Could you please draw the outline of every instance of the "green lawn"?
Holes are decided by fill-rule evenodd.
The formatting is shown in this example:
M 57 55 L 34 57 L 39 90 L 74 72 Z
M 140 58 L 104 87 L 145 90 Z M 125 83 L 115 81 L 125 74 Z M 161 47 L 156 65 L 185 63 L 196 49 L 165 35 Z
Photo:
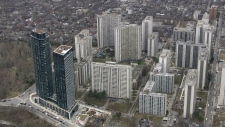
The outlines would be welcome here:
M 180 85 L 182 81 L 183 76 L 181 75 L 175 75 L 174 78 L 174 84 L 176 84 Z
M 107 108 L 108 109 L 109 109 L 120 112 L 127 113 L 130 109 L 132 105 L 133 104 L 128 102 L 124 103 L 120 103 L 114 102 L 116 103 L 110 103 Z
M 86 91 L 79 90 L 77 91 L 76 92 L 76 99 L 80 99 L 82 97 L 85 92 Z
M 154 116 L 145 114 L 137 113 L 136 112 L 135 117 L 138 119 L 148 119 L 153 122 L 156 123 L 160 123 L 162 121 L 163 117 Z
M 201 99 L 207 100 L 208 92 L 206 91 L 197 91 L 197 96 L 203 98 Z
M 85 96 L 84 100 L 87 104 L 92 105 L 96 105 L 100 107 L 105 106 L 103 105 L 107 102 L 107 98 L 105 99 L 96 99 L 92 97 Z

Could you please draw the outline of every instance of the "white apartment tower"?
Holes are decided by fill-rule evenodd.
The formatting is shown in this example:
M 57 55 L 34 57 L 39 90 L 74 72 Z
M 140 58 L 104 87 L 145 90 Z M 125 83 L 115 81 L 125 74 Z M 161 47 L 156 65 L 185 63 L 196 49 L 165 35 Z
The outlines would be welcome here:
M 101 48 L 111 46 L 115 46 L 114 41 L 115 43 L 114 36 L 115 38 L 114 33 L 114 28 L 118 27 L 121 21 L 121 15 L 113 13 L 109 14 L 105 13 L 101 15 L 97 15 L 97 36 L 98 44 L 98 48 Z
M 150 72 L 150 81 L 156 82 L 155 83 L 155 90 L 156 92 L 165 93 L 172 93 L 174 89 L 173 90 L 174 86 L 174 74 L 168 73 L 163 73 L 162 70 L 163 66 L 162 68 L 162 64 L 158 63 L 159 64 L 156 64 L 152 72 Z
M 209 26 L 209 23 L 206 23 L 206 22 L 202 20 L 198 20 L 196 27 L 196 34 L 195 39 L 195 43 L 204 43 L 204 30 L 207 29 L 205 28 Z
M 89 31 L 90 30 L 85 29 L 83 30 L 78 34 L 75 37 L 75 52 L 78 64 L 79 63 L 80 63 L 82 59 L 85 60 L 86 60 L 87 57 L 92 56 L 92 36 L 90 36 Z
M 164 73 L 168 73 L 169 71 L 170 66 L 171 54 L 170 50 L 165 49 L 164 48 L 160 54 L 159 59 L 159 63 L 163 64 L 162 65 L 162 72 Z
M 159 93 L 155 93 L 155 86 L 154 82 L 150 81 L 148 81 L 145 86 L 142 92 L 140 92 L 139 97 L 139 113 L 148 114 L 153 115 L 162 116 L 166 115 L 167 101 L 167 95 L 165 94 Z
M 158 32 L 153 32 L 148 36 L 147 47 L 147 56 L 155 57 L 157 55 L 158 49 L 158 43 L 159 37 Z
M 153 31 L 153 17 L 151 16 L 146 16 L 144 20 L 142 22 L 142 42 L 141 46 L 142 48 L 140 49 L 144 50 L 147 50 L 148 37 Z
M 192 118 L 192 115 L 195 110 L 196 96 L 196 91 L 198 76 L 197 78 L 198 71 L 195 69 L 189 69 L 186 77 L 184 89 L 184 101 L 183 114 L 183 118 Z
M 137 60 L 141 58 L 141 27 L 135 24 L 131 24 L 127 25 L 122 25 L 118 27 L 115 28 L 115 58 L 117 63 L 120 62 L 131 60 Z
M 202 48 L 199 53 L 198 60 L 198 66 L 197 68 L 199 73 L 198 74 L 198 81 L 197 85 L 198 83 L 197 89 L 204 89 L 206 82 L 207 84 L 207 80 L 208 68 L 207 70 L 208 64 L 207 66 L 208 60 L 208 49 L 206 48 Z
M 100 92 L 105 91 L 109 97 L 120 98 L 131 98 L 132 82 L 132 67 L 128 65 L 119 65 L 114 62 L 99 63 L 93 62 L 91 68 L 92 66 L 92 91 L 97 90 L 97 92 Z
M 75 36 L 75 55 L 77 59 L 77 63 L 75 63 L 75 70 L 77 73 L 76 78 L 77 78 L 76 82 L 78 87 L 85 84 L 91 77 L 91 71 L 92 53 L 92 36 L 90 36 L 89 31 L 90 30 L 85 29 L 83 30 Z
M 212 49 L 212 35 L 214 31 L 214 30 L 213 26 L 211 26 L 207 27 L 204 31 L 204 44 L 207 45 L 208 45 L 209 61 L 211 59 Z

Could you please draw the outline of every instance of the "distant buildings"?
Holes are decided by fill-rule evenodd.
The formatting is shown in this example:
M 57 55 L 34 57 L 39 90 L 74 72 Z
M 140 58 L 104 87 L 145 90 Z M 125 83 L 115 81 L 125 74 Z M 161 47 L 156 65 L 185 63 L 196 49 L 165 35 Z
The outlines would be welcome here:
M 196 96 L 196 91 L 198 76 L 198 71 L 195 69 L 189 69 L 187 74 L 184 86 L 184 101 L 183 114 L 183 118 L 192 118 L 192 115 L 195 110 Z
M 54 50 L 53 55 L 54 62 L 55 78 L 55 85 L 57 98 L 57 102 L 58 106 L 66 110 L 71 110 L 71 109 L 75 104 L 75 79 L 74 70 L 73 53 L 72 48 L 71 46 L 61 45 L 56 49 Z
M 157 55 L 158 49 L 158 43 L 159 37 L 158 32 L 153 32 L 148 36 L 147 47 L 147 56 L 155 57 Z
M 195 41 L 195 22 L 190 22 L 189 20 L 185 26 L 181 26 L 181 25 L 177 27 L 174 27 L 173 32 L 173 41 L 185 41 L 183 42 L 191 41 Z
M 207 80 L 208 70 L 208 50 L 207 48 L 204 48 L 200 49 L 200 50 L 198 58 L 198 65 L 197 69 L 199 73 L 198 74 L 198 78 L 197 89 L 204 89 L 204 88 L 206 84 L 208 79 Z
M 180 41 L 176 42 L 176 65 L 177 67 L 190 68 L 197 69 L 197 67 L 198 55 L 201 48 L 206 48 L 207 46 L 201 43 L 187 42 L 183 42 Z
M 160 54 L 159 59 L 159 63 L 163 64 L 162 65 L 162 73 L 168 73 L 169 71 L 171 58 L 171 54 L 170 50 L 165 49 L 164 48 Z
M 154 82 L 150 81 L 148 81 L 145 86 L 142 92 L 140 92 L 139 97 L 139 113 L 149 114 L 154 115 L 162 116 L 166 115 L 167 101 L 167 95 L 165 94 L 159 93 L 155 93 L 155 86 Z
M 36 89 L 36 93 L 40 98 L 47 99 L 53 95 L 53 86 L 52 75 L 51 58 L 50 51 L 50 46 L 49 37 L 45 31 L 37 29 L 33 29 L 31 33 L 31 44 L 33 56 L 34 65 L 35 79 Z
M 120 15 L 113 13 L 111 14 L 107 14 L 97 15 L 97 31 L 98 47 L 101 48 L 111 46 L 115 46 L 114 41 L 115 43 L 114 28 L 118 27 L 121 21 L 121 15 Z
M 163 69 L 162 64 L 158 63 L 159 64 L 156 64 L 152 72 L 150 72 L 150 81 L 156 82 L 155 83 L 155 90 L 156 92 L 165 93 L 171 93 L 173 92 L 174 82 L 174 74 L 169 73 L 165 73 L 161 70 Z
M 141 50 L 147 50 L 147 46 L 148 40 L 149 35 L 153 32 L 153 17 L 151 16 L 146 16 L 144 20 L 142 22 L 142 41 L 140 42 L 142 42 L 141 46 Z
M 216 19 L 217 18 L 218 10 L 218 6 L 212 5 L 210 9 L 209 10 L 209 17 L 210 21 L 212 21 Z
M 75 48 L 77 61 L 76 66 L 77 76 L 78 81 L 77 82 L 77 86 L 80 86 L 85 84 L 91 77 L 91 71 L 92 53 L 92 36 L 90 36 L 89 32 L 90 31 L 86 29 L 84 30 L 83 30 L 78 34 L 75 37 Z
M 109 97 L 120 98 L 131 98 L 132 82 L 132 67 L 128 65 L 119 65 L 114 62 L 99 63 L 93 62 L 92 65 L 92 91 L 97 90 L 97 92 L 100 92 L 105 91 Z
M 117 63 L 120 62 L 131 60 L 137 60 L 141 58 L 141 27 L 135 24 L 130 24 L 126 25 L 122 25 L 118 27 L 115 28 L 115 59 Z

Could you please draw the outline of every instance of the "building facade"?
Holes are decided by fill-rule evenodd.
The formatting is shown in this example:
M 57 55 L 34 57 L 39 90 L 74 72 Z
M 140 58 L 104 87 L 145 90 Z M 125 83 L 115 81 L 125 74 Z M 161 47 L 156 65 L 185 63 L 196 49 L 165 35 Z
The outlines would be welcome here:
M 83 30 L 78 34 L 75 37 L 75 52 L 77 60 L 77 63 L 79 63 L 83 60 L 86 60 L 87 57 L 92 56 L 92 36 L 90 36 L 89 31 L 90 30 L 85 29 Z
M 141 45 L 142 49 L 141 47 L 142 51 L 144 50 L 147 50 L 147 46 L 148 40 L 149 35 L 153 32 L 153 17 L 151 16 L 146 16 L 144 20 L 142 22 L 142 42 L 141 40 L 142 44 Z
M 141 27 L 135 24 L 130 24 L 128 25 L 123 25 L 115 28 L 115 59 L 117 63 L 120 62 L 132 60 L 139 60 L 141 57 Z
M 47 99 L 53 95 L 53 87 L 52 74 L 51 59 L 50 50 L 50 46 L 49 37 L 45 31 L 37 29 L 33 29 L 31 33 L 31 44 L 33 57 L 34 65 L 35 79 L 36 89 L 36 93 L 40 98 Z
M 162 72 L 164 73 L 168 73 L 169 71 L 170 66 L 171 54 L 170 50 L 165 49 L 164 48 L 160 54 L 159 59 L 159 63 L 162 64 Z
M 163 93 L 167 93 L 171 94 L 173 92 L 174 88 L 174 74 L 168 73 L 163 73 L 162 70 L 163 66 L 162 68 L 162 64 L 158 63 L 159 64 L 156 64 L 152 72 L 150 72 L 150 81 L 156 82 L 155 83 L 155 91 L 158 92 Z
M 210 24 L 202 20 L 198 20 L 196 27 L 196 32 L 195 43 L 204 43 L 204 37 L 205 39 L 204 34 L 204 29 L 205 31 L 206 27 L 210 26 L 208 25 Z
M 165 94 L 159 93 L 155 93 L 154 86 L 155 88 L 155 86 L 154 82 L 150 81 L 148 81 L 145 86 L 142 92 L 140 92 L 139 97 L 139 113 L 148 114 L 153 115 L 162 116 L 166 115 L 167 101 L 167 95 Z
M 185 41 L 183 42 L 191 41 L 195 41 L 195 24 L 196 23 L 192 22 L 189 21 L 184 28 L 183 26 L 174 27 L 173 32 L 173 41 Z
M 208 56 L 210 61 L 212 54 L 212 42 L 214 29 L 213 26 L 208 26 L 204 31 L 204 44 L 207 45 L 208 45 L 208 52 L 209 56 Z
M 197 68 L 199 73 L 198 74 L 198 85 L 197 89 L 204 89 L 204 88 L 206 84 L 208 79 L 207 80 L 208 70 L 208 49 L 206 48 L 202 48 L 199 53 L 198 60 L 198 66 Z
M 92 88 L 93 92 L 95 89 L 98 93 L 99 92 L 105 91 L 109 97 L 120 98 L 131 98 L 132 82 L 132 66 L 126 65 L 119 65 L 114 62 L 99 63 L 93 62 L 91 66 L 92 68 Z
M 196 98 L 196 91 L 198 76 L 197 78 L 198 71 L 195 69 L 189 69 L 185 80 L 184 93 L 184 101 L 183 114 L 183 118 L 192 118 L 192 115 L 195 110 Z
M 114 28 L 118 27 L 121 21 L 121 15 L 115 14 L 116 13 L 108 14 L 105 13 L 101 15 L 97 15 L 97 36 L 98 44 L 98 48 L 101 48 L 111 46 L 115 46 L 114 32 Z
M 148 36 L 147 47 L 147 55 L 151 57 L 155 57 L 157 55 L 158 49 L 158 43 L 159 37 L 158 32 L 153 32 Z
M 187 42 L 183 42 L 180 41 L 176 42 L 176 65 L 177 67 L 188 68 L 197 69 L 198 55 L 201 48 L 206 48 L 207 46 L 205 44 L 201 43 Z
M 71 110 L 72 108 L 75 104 L 75 75 L 74 71 L 73 54 L 72 48 L 71 46 L 61 45 L 56 49 L 54 50 L 53 55 L 54 62 L 55 78 L 55 84 L 57 99 L 57 105 L 62 108 L 66 110 Z

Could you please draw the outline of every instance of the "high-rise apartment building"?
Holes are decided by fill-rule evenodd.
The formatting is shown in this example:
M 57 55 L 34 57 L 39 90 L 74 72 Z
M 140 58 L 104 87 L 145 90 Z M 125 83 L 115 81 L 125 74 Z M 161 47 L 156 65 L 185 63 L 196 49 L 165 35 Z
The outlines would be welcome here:
M 210 24 L 202 20 L 198 20 L 196 27 L 196 32 L 195 43 L 204 43 L 204 31 L 206 28 L 206 27 L 210 26 L 208 25 Z
M 90 30 L 85 29 L 80 32 L 80 33 L 75 36 L 75 47 L 77 62 L 75 67 L 76 67 L 75 69 L 77 73 L 77 82 L 76 82 L 79 87 L 85 84 L 91 77 L 91 71 L 92 53 L 92 36 L 90 36 L 89 31 Z
M 192 115 L 195 110 L 196 96 L 196 91 L 198 76 L 197 78 L 198 74 L 198 71 L 195 69 L 189 69 L 185 80 L 184 89 L 184 99 L 183 116 L 185 118 L 192 118 Z
M 85 29 L 83 30 L 78 34 L 75 37 L 75 49 L 77 61 L 77 63 L 79 63 L 83 60 L 87 60 L 85 59 L 89 56 L 92 56 L 92 36 L 89 35 L 89 30 Z
M 189 21 L 185 26 L 179 25 L 178 27 L 174 27 L 173 32 L 173 41 L 185 41 L 183 42 L 191 41 L 195 41 L 195 22 L 193 22 Z
M 140 92 L 139 97 L 139 113 L 149 114 L 154 115 L 162 116 L 166 115 L 167 101 L 167 95 L 165 94 L 159 93 L 155 93 L 155 86 L 154 82 L 150 81 L 148 81 L 145 86 L 142 92 Z
M 211 59 L 212 51 L 212 38 L 214 30 L 213 26 L 208 26 L 204 31 L 204 44 L 209 46 L 208 47 L 209 61 Z
M 206 48 L 201 48 L 199 53 L 198 60 L 198 66 L 197 68 L 199 73 L 198 74 L 198 81 L 197 85 L 198 83 L 197 89 L 204 89 L 205 85 L 207 82 L 208 66 L 208 49 Z
M 101 48 L 111 46 L 115 46 L 114 41 L 115 43 L 114 34 L 114 28 L 118 27 L 121 21 L 121 15 L 115 14 L 116 13 L 107 14 L 105 13 L 101 15 L 97 15 L 97 31 L 98 47 Z
M 51 61 L 50 50 L 50 46 L 49 37 L 45 31 L 37 29 L 33 29 L 31 33 L 31 44 L 33 57 L 34 65 L 35 78 L 36 90 L 37 95 L 41 98 L 46 99 L 53 95 L 53 91 L 52 72 Z
M 142 22 L 142 39 L 141 44 L 142 42 L 141 46 L 142 48 L 140 49 L 144 50 L 147 50 L 147 46 L 148 40 L 149 35 L 153 32 L 153 17 L 151 16 L 146 16 L 144 20 Z
M 132 66 L 126 65 L 119 65 L 114 62 L 99 63 L 93 62 L 91 68 L 92 66 L 92 91 L 97 90 L 97 92 L 100 92 L 105 91 L 109 97 L 120 98 L 131 98 L 132 82 Z
M 73 54 L 72 47 L 70 46 L 62 45 L 60 46 L 54 50 L 53 55 L 54 62 L 55 78 L 55 84 L 57 99 L 57 105 L 62 108 L 66 110 L 71 110 L 71 109 L 75 104 L 75 76 L 74 69 Z
M 183 42 L 180 41 L 176 42 L 176 65 L 177 67 L 190 68 L 197 69 L 197 65 L 198 59 L 199 50 L 202 48 L 206 48 L 207 46 L 205 44 L 201 43 L 187 42 Z
M 155 90 L 156 92 L 165 93 L 172 93 L 174 89 L 174 74 L 169 73 L 165 73 L 161 70 L 163 69 L 162 64 L 158 63 L 159 64 L 156 64 L 152 72 L 150 72 L 150 81 L 156 82 L 155 83 Z
M 153 32 L 148 36 L 147 47 L 147 56 L 155 57 L 157 55 L 158 49 L 158 43 L 159 37 L 158 32 Z
M 164 73 L 168 73 L 169 71 L 170 66 L 171 54 L 170 50 L 165 49 L 164 48 L 160 54 L 159 59 L 159 63 L 162 64 L 162 72 Z
M 141 27 L 135 24 L 131 24 L 127 25 L 122 25 L 118 27 L 115 28 L 115 58 L 117 63 L 120 62 L 131 60 L 137 60 L 141 58 Z

